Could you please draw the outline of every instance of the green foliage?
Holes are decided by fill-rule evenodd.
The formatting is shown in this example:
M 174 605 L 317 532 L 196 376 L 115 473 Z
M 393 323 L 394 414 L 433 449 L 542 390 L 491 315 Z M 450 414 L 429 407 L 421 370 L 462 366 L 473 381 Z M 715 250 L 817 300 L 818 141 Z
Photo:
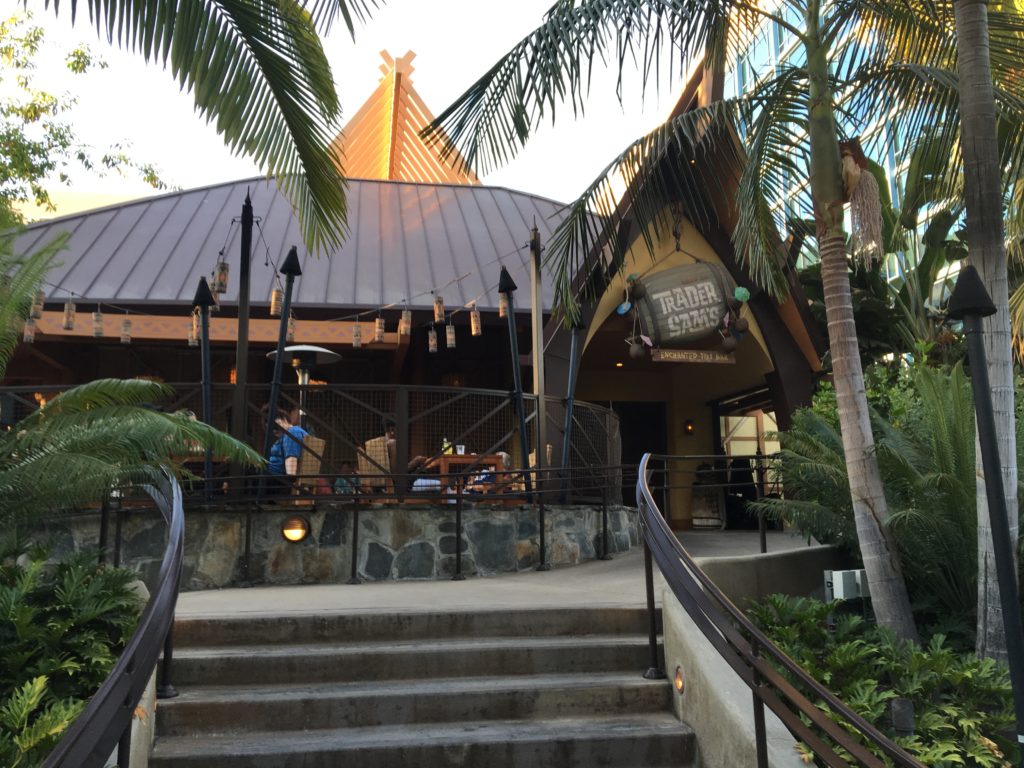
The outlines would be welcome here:
M 0 231 L 22 221 L 17 206 L 30 201 L 49 210 L 53 209 L 49 186 L 55 183 L 69 184 L 74 168 L 101 173 L 112 171 L 123 173 L 131 172 L 155 188 L 166 187 L 154 166 L 134 161 L 123 144 L 117 143 L 101 151 L 77 141 L 68 113 L 78 101 L 74 96 L 52 94 L 41 88 L 35 81 L 37 58 L 44 43 L 44 31 L 32 23 L 32 13 L 25 11 L 0 21 L 0 88 L 6 93 L 0 107 L 0 144 L 4 149 L 0 161 Z M 82 75 L 106 65 L 87 48 L 79 47 L 67 52 L 64 63 L 70 71 Z
M 95 553 L 76 553 L 56 561 L 48 560 L 49 550 L 15 538 L 0 539 L 0 764 L 7 766 L 37 766 L 105 679 L 134 629 L 142 601 L 131 586 L 136 577 L 130 570 L 97 567 Z
M 872 407 L 876 450 L 891 516 L 888 524 L 895 536 L 908 587 L 920 624 L 946 632 L 955 642 L 969 642 L 976 608 L 976 536 L 973 408 L 970 387 L 959 364 L 948 373 L 923 366 L 897 372 L 876 366 L 866 374 L 867 397 Z M 782 434 L 781 466 L 786 499 L 766 499 L 750 507 L 774 518 L 785 518 L 804 533 L 858 555 L 857 541 L 834 395 L 830 387 L 822 387 L 811 408 L 796 412 L 791 429 Z
M 890 633 L 856 615 L 840 614 L 840 604 L 773 594 L 750 608 L 750 617 L 789 656 L 860 715 L 866 718 L 926 765 L 935 767 L 1000 768 L 1014 764 L 1016 747 L 1008 737 L 1014 723 L 1011 692 L 1007 670 L 990 659 L 978 659 L 973 653 L 955 653 L 942 635 L 934 635 L 926 647 L 894 639 Z M 915 730 L 911 736 L 899 736 L 892 730 L 889 712 L 892 699 L 908 699 L 913 703 Z M 835 626 L 829 627 L 830 617 L 835 617 Z

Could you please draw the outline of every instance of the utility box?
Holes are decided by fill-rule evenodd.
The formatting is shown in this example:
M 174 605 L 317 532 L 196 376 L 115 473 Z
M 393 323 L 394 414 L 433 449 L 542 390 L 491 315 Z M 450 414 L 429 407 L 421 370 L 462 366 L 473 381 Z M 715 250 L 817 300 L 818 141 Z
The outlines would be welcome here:
M 824 570 L 825 592 L 825 600 L 849 600 L 869 597 L 866 577 L 864 569 L 856 570 Z

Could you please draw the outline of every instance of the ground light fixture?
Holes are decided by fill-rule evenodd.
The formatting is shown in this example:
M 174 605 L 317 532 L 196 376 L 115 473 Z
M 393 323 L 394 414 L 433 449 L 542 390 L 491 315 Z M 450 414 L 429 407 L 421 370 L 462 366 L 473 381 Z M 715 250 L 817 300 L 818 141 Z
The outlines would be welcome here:
M 301 542 L 308 536 L 310 527 L 309 521 L 305 517 L 296 515 L 288 518 L 281 524 L 281 533 L 284 539 L 290 542 L 295 543 Z
M 674 687 L 677 693 L 681 694 L 684 692 L 685 686 L 683 674 L 681 667 L 677 666 L 675 670 L 673 682 Z

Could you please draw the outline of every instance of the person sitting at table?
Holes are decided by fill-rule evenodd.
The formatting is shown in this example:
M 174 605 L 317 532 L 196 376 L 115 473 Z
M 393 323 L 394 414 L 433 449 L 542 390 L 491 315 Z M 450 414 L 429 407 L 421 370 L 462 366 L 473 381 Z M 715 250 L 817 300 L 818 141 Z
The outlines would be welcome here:
M 278 412 L 275 419 L 274 433 L 276 437 L 268 455 L 267 474 L 271 479 L 271 488 L 281 492 L 293 485 L 298 473 L 299 459 L 303 449 L 303 441 L 308 433 L 301 427 L 292 423 L 288 412 Z
M 360 493 L 360 479 L 351 461 L 343 461 L 340 466 L 340 473 L 335 479 L 333 485 L 334 493 L 338 495 L 352 495 Z
M 501 468 L 488 468 L 483 472 L 474 477 L 466 486 L 466 493 L 486 494 L 503 493 L 512 482 L 512 478 L 509 471 L 511 467 L 511 455 L 505 452 L 496 452 Z

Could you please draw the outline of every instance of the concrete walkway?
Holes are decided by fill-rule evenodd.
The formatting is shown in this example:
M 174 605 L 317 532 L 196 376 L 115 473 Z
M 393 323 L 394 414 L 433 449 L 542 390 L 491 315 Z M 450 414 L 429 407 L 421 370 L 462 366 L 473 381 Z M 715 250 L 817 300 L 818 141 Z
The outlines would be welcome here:
M 176 613 L 179 618 L 239 615 L 267 615 L 354 612 L 430 612 L 440 610 L 470 610 L 478 608 L 539 608 L 543 607 L 643 605 L 645 601 L 642 547 L 636 547 L 628 553 L 616 556 L 610 561 L 593 561 L 577 566 L 542 572 L 531 571 L 491 577 L 469 577 L 464 581 L 388 581 L 356 585 L 338 584 L 292 586 L 267 586 L 181 593 Z M 757 531 L 684 531 L 679 534 L 684 545 L 693 557 L 713 557 L 756 554 L 759 550 Z M 768 552 L 775 552 L 806 546 L 806 541 L 791 533 L 770 531 L 768 535 Z M 656 571 L 656 596 L 660 595 L 660 574 Z

